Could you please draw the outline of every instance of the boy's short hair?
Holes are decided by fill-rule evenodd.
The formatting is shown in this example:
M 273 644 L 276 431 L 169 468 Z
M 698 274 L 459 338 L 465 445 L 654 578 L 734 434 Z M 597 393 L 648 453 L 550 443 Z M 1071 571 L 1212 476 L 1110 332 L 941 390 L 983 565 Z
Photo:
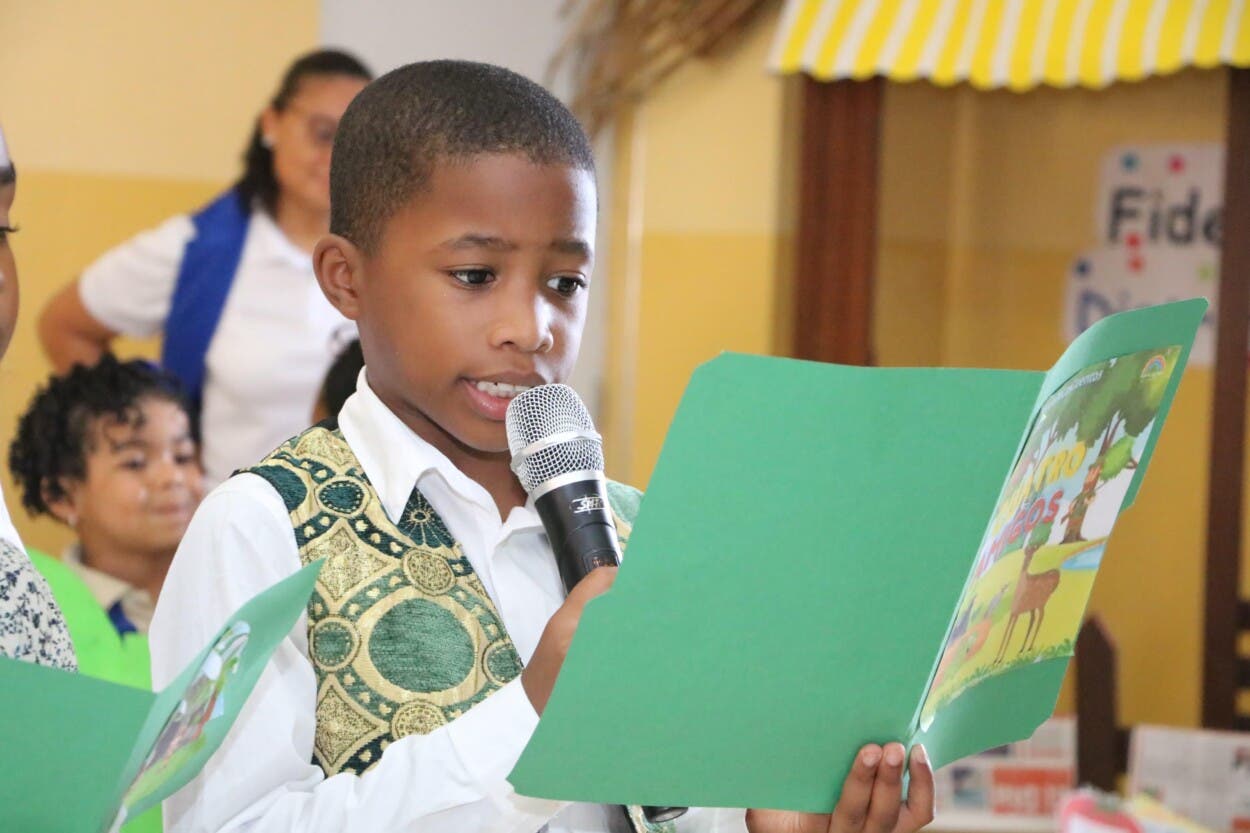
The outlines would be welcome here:
M 62 479 L 80 480 L 86 476 L 86 457 L 91 448 L 91 428 L 99 418 L 109 416 L 124 424 L 139 425 L 141 419 L 140 402 L 154 398 L 172 402 L 189 414 L 189 407 L 179 381 L 173 375 L 145 360 L 118 361 L 111 353 L 106 353 L 94 366 L 76 365 L 64 376 L 53 376 L 36 393 L 19 421 L 18 428 L 9 450 L 9 466 L 22 495 L 22 503 L 31 514 L 50 513 L 48 502 L 65 497 Z
M 560 164 L 594 172 L 593 155 L 588 137 L 574 115 L 557 99 L 535 82 L 502 67 L 467 61 L 439 60 L 406 65 L 378 78 L 355 97 L 339 123 L 331 163 L 331 232 L 345 237 L 367 252 L 375 249 L 384 223 L 426 184 L 434 165 L 445 159 L 462 159 L 486 153 L 516 153 L 538 164 Z

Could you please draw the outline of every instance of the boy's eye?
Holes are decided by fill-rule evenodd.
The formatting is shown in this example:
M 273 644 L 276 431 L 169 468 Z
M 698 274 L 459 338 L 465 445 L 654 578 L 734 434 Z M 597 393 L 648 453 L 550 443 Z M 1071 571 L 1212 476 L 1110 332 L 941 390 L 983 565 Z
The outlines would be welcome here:
M 570 297 L 580 290 L 585 289 L 587 285 L 585 280 L 578 276 L 559 276 L 551 278 L 547 282 L 547 286 L 563 296 Z
M 7 242 L 8 236 L 17 232 L 20 229 L 16 226 L 0 225 L 0 244 Z
M 146 458 L 142 457 L 128 457 L 122 459 L 121 464 L 122 468 L 129 470 L 142 470 L 146 465 Z
M 490 270 L 481 268 L 453 269 L 449 273 L 454 279 L 466 285 L 475 286 L 485 285 L 493 280 L 494 276 Z

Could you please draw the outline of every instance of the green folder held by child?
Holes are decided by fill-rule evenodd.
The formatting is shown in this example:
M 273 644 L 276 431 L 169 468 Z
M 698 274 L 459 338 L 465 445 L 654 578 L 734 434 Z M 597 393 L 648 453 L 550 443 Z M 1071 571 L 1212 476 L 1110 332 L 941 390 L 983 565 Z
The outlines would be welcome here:
M 272 654 L 305 609 L 321 562 L 315 562 L 259 595 L 238 610 L 174 683 L 158 694 L 7 658 L 0 658 L 0 747 L 7 761 L 0 771 L 0 829 L 35 833 L 103 833 L 150 808 L 191 780 L 223 740 Z
M 1136 496 L 1207 304 L 1199 298 L 1105 318 L 1077 339 L 1048 373 L 986 370 L 862 368 L 727 353 L 696 370 L 673 420 L 614 587 L 588 605 L 541 722 L 510 778 L 519 793 L 547 798 L 620 804 L 751 807 L 830 812 L 858 747 L 869 742 L 923 743 L 934 766 L 1028 736 L 1052 712 L 1102 554 L 1116 518 Z

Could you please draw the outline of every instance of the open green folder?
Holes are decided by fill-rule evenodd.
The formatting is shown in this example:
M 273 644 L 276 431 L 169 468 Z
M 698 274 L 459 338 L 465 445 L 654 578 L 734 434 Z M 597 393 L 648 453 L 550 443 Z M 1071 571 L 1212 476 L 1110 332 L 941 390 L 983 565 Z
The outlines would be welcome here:
M 158 694 L 0 657 L 0 746 L 5 760 L 0 771 L 0 830 L 35 833 L 101 833 L 146 810 L 191 780 L 221 743 L 275 649 L 295 624 L 309 599 L 321 562 L 314 562 L 251 600 L 237 611 L 177 679 Z
M 669 806 L 766 807 L 828 813 L 860 745 L 870 742 L 924 743 L 934 765 L 1028 736 L 1052 712 L 1107 535 L 1118 514 L 1136 495 L 1207 303 L 1199 299 L 1133 311 L 1104 319 L 1075 341 L 1049 373 L 983 370 L 858 368 L 744 355 L 725 354 L 695 371 L 672 423 L 613 589 L 588 604 L 548 706 L 509 780 L 521 794 L 566 800 Z

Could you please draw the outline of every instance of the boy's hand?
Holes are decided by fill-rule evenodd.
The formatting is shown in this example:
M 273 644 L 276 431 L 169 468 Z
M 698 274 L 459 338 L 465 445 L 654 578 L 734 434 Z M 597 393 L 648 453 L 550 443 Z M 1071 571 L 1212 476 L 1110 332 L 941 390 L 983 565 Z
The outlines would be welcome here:
M 580 620 L 585 604 L 591 599 L 608 590 L 614 581 L 618 571 L 618 567 L 598 567 L 575 586 L 559 609 L 555 612 L 547 624 L 533 655 L 521 674 L 522 686 L 536 712 L 541 715 L 550 696 L 552 689 Z
M 903 763 L 906 752 L 901 744 L 891 743 L 883 748 L 871 743 L 861 749 L 843 785 L 840 799 L 831 815 L 769 810 L 747 810 L 746 822 L 751 833 L 912 833 L 932 821 L 934 810 L 934 787 L 932 770 L 921 745 L 914 748 L 910 760 L 910 784 L 906 804 L 901 801 Z

